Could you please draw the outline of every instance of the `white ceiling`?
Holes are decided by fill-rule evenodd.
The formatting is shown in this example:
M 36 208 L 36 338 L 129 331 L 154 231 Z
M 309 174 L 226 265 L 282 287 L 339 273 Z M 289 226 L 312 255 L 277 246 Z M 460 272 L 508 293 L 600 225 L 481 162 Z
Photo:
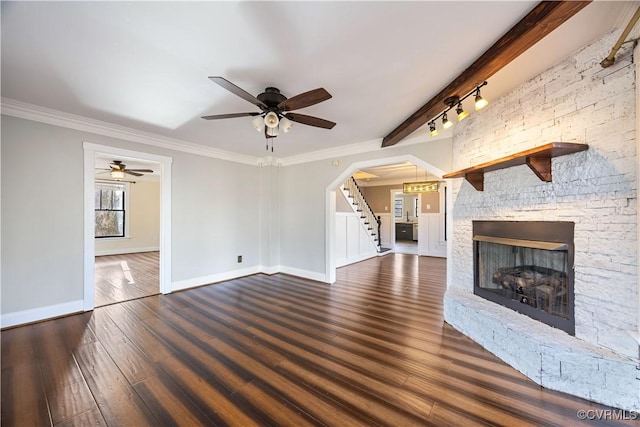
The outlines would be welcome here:
M 256 107 L 209 81 L 206 77 L 219 74 L 255 96 L 269 86 L 276 86 L 288 97 L 319 87 L 327 89 L 334 98 L 298 112 L 338 122 L 332 131 L 296 124 L 292 131 L 275 139 L 275 155 L 281 157 L 382 138 L 452 80 L 536 5 L 538 1 L 308 2 L 1 2 L 2 67 L 1 92 L 3 97 L 211 147 L 253 156 L 264 156 L 265 139 L 251 127 L 251 117 L 212 121 L 201 120 L 201 115 L 259 111 Z M 482 96 L 491 100 L 538 74 L 615 26 L 622 27 L 633 2 L 601 2 L 594 2 L 491 79 Z

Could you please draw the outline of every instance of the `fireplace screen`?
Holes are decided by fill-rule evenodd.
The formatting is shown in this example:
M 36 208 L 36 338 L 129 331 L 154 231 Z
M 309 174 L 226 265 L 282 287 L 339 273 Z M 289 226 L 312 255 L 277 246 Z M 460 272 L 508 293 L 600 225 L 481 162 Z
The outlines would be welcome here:
M 572 270 L 573 242 L 530 240 L 535 234 L 527 235 L 526 230 L 535 231 L 537 227 L 525 222 L 517 223 L 513 222 L 508 224 L 518 224 L 513 230 L 513 235 L 504 229 L 505 223 L 499 228 L 500 232 L 491 234 L 491 230 L 474 230 L 474 244 L 476 255 L 475 293 L 479 295 L 549 324 L 573 333 L 573 279 Z M 563 240 L 554 235 L 553 240 Z

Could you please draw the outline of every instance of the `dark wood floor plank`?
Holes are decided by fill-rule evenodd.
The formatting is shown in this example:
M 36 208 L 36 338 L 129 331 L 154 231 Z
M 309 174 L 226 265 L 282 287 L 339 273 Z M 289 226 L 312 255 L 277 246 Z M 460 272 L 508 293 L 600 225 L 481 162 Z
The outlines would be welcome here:
M 1 374 L 2 378 L 1 385 L 2 389 L 1 424 L 5 426 L 48 426 L 53 425 L 50 416 L 46 396 L 40 375 L 40 370 L 37 362 L 32 359 L 31 363 L 22 363 L 2 369 Z
M 97 408 L 83 413 L 56 425 L 56 427 L 108 427 L 100 411 Z
M 109 310 L 102 310 L 95 312 L 90 323 L 91 327 L 107 352 L 131 385 L 133 385 L 157 374 L 154 364 L 129 338 L 122 330 L 109 314 Z
M 154 362 L 172 355 L 171 350 L 167 348 L 166 343 L 161 340 L 157 335 L 145 327 L 140 327 L 142 320 L 158 315 L 148 311 L 140 299 L 119 304 L 103 307 L 95 312 L 102 311 L 108 314 L 110 318 L 117 322 L 117 326 L 124 335 L 150 360 Z
M 179 426 L 213 425 L 214 423 L 189 400 L 186 398 L 180 398 L 182 394 L 181 390 L 164 374 L 149 378 L 133 386 L 142 399 L 153 412 L 161 425 L 166 426 L 174 425 Z
M 33 364 L 37 359 L 37 354 L 34 336 L 34 331 L 32 325 L 23 327 L 8 329 L 1 332 L 1 359 L 3 369 L 21 364 Z
M 204 378 L 180 359 L 169 357 L 159 362 L 163 370 L 174 382 L 191 402 L 216 425 L 258 426 L 262 424 L 243 408 L 235 403 L 230 395 L 216 384 Z
M 65 318 L 41 323 L 33 326 L 34 333 L 44 388 L 46 393 L 52 422 L 57 424 L 72 418 L 98 407 L 79 367 L 67 340 L 68 335 L 64 332 L 69 323 Z
M 124 376 L 110 357 L 100 342 L 86 344 L 79 349 L 76 355 L 79 364 L 101 412 L 108 424 L 120 425 L 153 426 L 158 425 L 158 421 L 149 409 L 135 392 Z
M 445 259 L 390 254 L 338 269 L 336 284 L 329 285 L 283 274 L 269 276 L 261 274 L 166 295 L 155 295 L 98 308 L 92 312 L 8 330 L 2 333 L 2 426 L 44 425 L 83 426 L 125 425 L 338 426 L 411 426 L 415 425 L 458 426 L 523 426 L 594 425 L 576 418 L 578 409 L 612 409 L 540 387 L 443 322 L 442 301 L 445 288 Z M 154 276 L 139 271 L 134 277 L 111 277 L 115 288 L 135 287 Z M 634 421 L 600 421 L 599 425 L 633 425 Z M 141 255 L 141 264 L 150 268 L 154 256 Z M 121 273 L 127 270 L 121 265 L 112 266 Z

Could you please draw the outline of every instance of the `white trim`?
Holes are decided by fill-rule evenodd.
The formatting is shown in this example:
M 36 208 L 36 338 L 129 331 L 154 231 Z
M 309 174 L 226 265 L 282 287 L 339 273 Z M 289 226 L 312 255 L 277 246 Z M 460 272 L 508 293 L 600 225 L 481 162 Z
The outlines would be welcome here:
M 137 253 L 152 252 L 159 251 L 161 247 L 157 246 L 155 247 L 132 248 L 122 249 L 114 249 L 95 251 L 95 256 L 104 256 L 115 255 L 128 254 Z
M 281 158 L 269 156 L 261 158 L 220 149 L 192 142 L 164 136 L 74 114 L 64 112 L 19 101 L 13 99 L 1 97 L 1 113 L 5 115 L 34 121 L 120 139 L 171 150 L 193 154 L 244 164 L 262 166 L 266 165 L 287 166 L 327 159 L 376 151 L 381 149 L 382 138 L 374 139 L 300 154 Z M 445 130 L 435 137 L 421 136 L 402 140 L 397 146 L 404 146 L 451 138 L 453 130 Z
M 357 256 L 358 257 L 349 258 L 342 260 L 342 262 L 336 264 L 337 269 L 338 268 L 342 267 L 359 262 L 379 256 L 388 253 L 389 251 L 384 252 L 386 253 L 378 253 L 377 251 L 373 251 L 373 252 L 368 253 Z
M 167 137 L 77 115 L 63 112 L 2 97 L 2 114 L 15 117 L 91 133 L 131 141 L 162 148 L 245 164 L 258 165 L 259 157 L 246 155 L 206 146 L 182 140 Z
M 66 315 L 83 311 L 84 305 L 83 299 L 69 302 L 53 305 L 31 309 L 15 312 L 2 314 L 1 318 L 2 326 L 3 328 L 35 322 Z
M 331 283 L 326 280 L 326 275 L 316 272 L 290 267 L 284 266 L 280 266 L 280 273 L 282 273 L 304 278 L 316 281 L 327 283 Z
M 243 269 L 230 271 L 204 276 L 173 282 L 171 286 L 172 291 L 177 291 L 220 282 L 261 273 L 261 266 L 256 266 Z
M 325 277 L 328 283 L 333 284 L 336 280 L 336 259 L 335 255 L 336 239 L 336 220 L 335 216 L 337 191 L 334 189 L 338 186 L 328 187 L 326 194 L 326 199 L 325 203 L 326 207 L 325 224 L 325 235 L 326 239 L 325 248 Z M 344 181 L 343 179 L 340 183 L 341 185 Z
M 275 274 L 280 273 L 280 266 L 261 266 L 260 269 L 260 273 L 268 275 L 272 275 Z
M 95 287 L 95 243 L 94 230 L 95 226 L 94 207 L 94 179 L 94 165 L 96 153 L 124 157 L 143 159 L 160 163 L 161 168 L 160 239 L 160 282 L 159 291 L 164 294 L 171 292 L 171 167 L 173 159 L 170 157 L 141 152 L 87 142 L 83 142 L 84 155 L 84 311 L 93 310 L 95 303 L 94 299 Z

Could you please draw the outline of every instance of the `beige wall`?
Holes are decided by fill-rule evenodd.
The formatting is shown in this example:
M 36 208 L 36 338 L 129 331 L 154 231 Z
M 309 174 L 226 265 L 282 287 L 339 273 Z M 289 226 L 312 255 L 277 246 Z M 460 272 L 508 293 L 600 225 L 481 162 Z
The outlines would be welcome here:
M 361 187 L 362 192 L 376 214 L 387 213 L 392 213 L 392 208 L 390 205 L 390 190 L 397 190 L 402 191 L 402 184 L 396 184 L 394 185 L 373 186 L 367 187 Z M 422 193 L 421 200 L 421 213 L 440 213 L 439 204 L 440 204 L 439 193 Z M 413 217 L 413 213 L 410 210 L 409 214 Z M 427 205 L 429 205 L 429 209 L 427 209 Z M 403 211 L 407 211 L 406 207 Z M 388 209 L 384 210 L 386 206 Z
M 390 190 L 397 190 L 402 191 L 402 184 L 396 184 L 394 185 L 389 185 L 365 187 L 360 187 L 367 201 L 370 205 L 375 214 L 381 214 L 387 213 L 392 214 L 392 207 L 390 204 Z
M 421 213 L 439 213 L 440 211 L 439 207 L 440 201 L 439 193 L 435 192 L 433 193 L 422 193 L 421 200 Z

